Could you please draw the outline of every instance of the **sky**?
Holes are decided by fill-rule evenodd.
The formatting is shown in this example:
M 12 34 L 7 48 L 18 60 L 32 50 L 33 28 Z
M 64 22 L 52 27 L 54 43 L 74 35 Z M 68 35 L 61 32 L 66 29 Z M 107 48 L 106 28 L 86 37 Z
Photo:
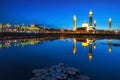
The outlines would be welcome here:
M 91 8 L 92 10 L 94 15 L 93 16 L 93 20 L 96 20 L 97 22 L 97 28 L 100 29 L 108 29 L 108 18 L 111 17 L 113 22 L 112 25 L 113 25 L 113 29 L 120 29 L 120 8 L 119 10 L 120 5 L 120 1 L 118 0 L 0 0 L 0 23 L 20 24 L 36 24 L 49 25 L 50 27 L 57 28 L 73 29 L 73 19 L 74 13 L 77 17 L 77 27 L 81 27 L 82 23 L 86 21 L 88 22 L 89 20 L 88 14 L 90 10 Z

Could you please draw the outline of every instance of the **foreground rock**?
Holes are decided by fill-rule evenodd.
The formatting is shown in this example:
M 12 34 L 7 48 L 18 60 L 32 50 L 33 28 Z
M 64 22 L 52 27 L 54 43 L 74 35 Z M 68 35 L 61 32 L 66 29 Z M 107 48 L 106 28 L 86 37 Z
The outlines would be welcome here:
M 33 70 L 33 74 L 36 76 L 29 80 L 90 80 L 90 78 L 88 76 L 84 75 L 80 72 L 78 72 L 80 71 L 72 67 L 68 67 L 62 63 L 61 64 L 53 66 L 52 66 L 49 68 L 37 70 Z

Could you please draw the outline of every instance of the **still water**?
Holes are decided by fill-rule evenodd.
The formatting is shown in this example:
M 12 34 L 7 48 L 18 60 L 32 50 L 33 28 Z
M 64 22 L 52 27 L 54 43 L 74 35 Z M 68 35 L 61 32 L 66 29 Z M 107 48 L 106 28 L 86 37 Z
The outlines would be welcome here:
M 62 37 L 58 38 L 52 37 L 51 38 L 47 37 L 42 37 L 44 38 L 39 38 L 19 39 L 14 39 L 0 40 L 0 80 L 30 80 L 35 75 L 31 72 L 35 69 L 38 69 L 45 68 L 61 63 L 67 64 L 68 65 L 77 69 L 84 74 L 88 76 L 89 76 L 90 80 L 120 80 L 120 40 L 118 39 L 110 39 L 90 38 L 66 38 Z

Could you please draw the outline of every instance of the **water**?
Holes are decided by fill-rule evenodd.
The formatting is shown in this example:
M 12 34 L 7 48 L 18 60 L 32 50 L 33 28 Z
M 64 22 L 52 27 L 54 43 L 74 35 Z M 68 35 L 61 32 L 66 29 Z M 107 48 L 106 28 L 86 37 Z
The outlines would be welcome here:
M 60 38 L 50 37 L 52 38 L 46 37 L 42 37 L 44 38 L 40 38 L 20 39 L 14 39 L 0 40 L 0 80 L 29 80 L 34 76 L 32 72 L 35 69 L 48 68 L 46 67 L 52 66 L 57 64 L 62 63 L 66 64 L 77 69 L 84 74 L 90 77 L 90 80 L 120 80 L 120 40 L 118 39 L 110 39 L 90 38 L 66 38 L 62 37 Z

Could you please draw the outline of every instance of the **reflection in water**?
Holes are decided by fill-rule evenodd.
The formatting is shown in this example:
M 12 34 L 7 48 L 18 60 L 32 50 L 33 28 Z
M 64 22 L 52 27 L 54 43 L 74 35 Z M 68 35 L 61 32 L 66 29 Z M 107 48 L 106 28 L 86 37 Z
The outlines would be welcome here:
M 89 45 L 89 56 L 88 54 L 89 60 L 92 60 L 93 57 L 92 52 L 92 40 L 90 40 Z
M 76 47 L 76 39 L 74 37 L 73 42 L 73 52 L 75 56 L 77 50 Z
M 120 42 L 118 41 L 111 40 L 113 39 L 98 41 L 101 40 L 100 38 L 76 37 L 67 39 L 63 36 L 59 36 L 61 37 L 47 37 L 37 38 L 17 39 L 6 39 L 0 40 L 0 50 L 2 53 L 0 59 L 1 66 L 2 66 L 0 71 L 4 70 L 6 70 L 2 72 L 8 71 L 8 72 L 4 73 L 0 72 L 5 76 L 8 76 L 6 73 L 13 74 L 13 75 L 10 75 L 10 77 L 16 74 L 16 70 L 18 72 L 17 75 L 22 75 L 22 76 L 17 76 L 17 79 L 15 79 L 16 80 L 28 80 L 29 79 L 23 79 L 24 77 L 24 75 L 28 75 L 28 78 L 30 78 L 33 76 L 28 74 L 29 73 L 31 73 L 32 69 L 35 76 L 32 80 L 40 80 L 41 76 L 43 76 L 43 77 L 48 75 L 50 74 L 51 76 L 55 75 L 60 77 L 57 77 L 61 79 L 61 75 L 64 76 L 70 73 L 62 73 L 65 71 L 68 72 L 69 72 L 67 67 L 66 69 L 66 66 L 64 71 L 62 70 L 59 74 L 59 71 L 62 69 L 58 67 L 60 66 L 54 66 L 56 70 L 51 69 L 50 67 L 48 68 L 47 68 L 46 67 L 63 62 L 64 63 L 74 67 L 85 73 L 87 75 L 93 80 L 111 80 L 109 79 L 105 79 L 110 77 L 107 76 L 112 76 L 109 78 L 116 78 L 116 75 L 119 75 L 120 69 L 119 71 L 120 64 L 118 63 L 113 63 L 119 61 L 119 52 L 118 48 L 115 48 L 113 49 L 116 49 L 116 52 L 112 51 L 112 47 L 115 46 L 119 47 L 120 45 L 120 44 L 116 44 Z M 107 56 L 103 50 L 102 54 L 100 51 L 106 46 L 99 44 L 102 42 L 106 44 L 107 44 L 107 48 L 105 48 L 107 51 L 112 53 L 116 53 L 117 54 L 113 54 L 108 57 Z M 73 74 L 70 76 L 77 76 L 81 80 L 85 77 L 84 76 Z M 39 44 L 38 47 L 34 48 L 30 46 L 32 45 L 36 45 Z M 19 47 L 15 50 L 19 50 L 16 52 L 14 51 L 16 47 Z M 41 75 L 41 71 L 42 70 L 42 72 L 45 72 L 45 75 L 42 73 Z M 81 54 L 76 54 L 79 53 L 79 49 L 81 52 Z M 38 70 L 40 68 L 45 68 L 45 69 Z M 11 54 L 6 54 L 10 52 L 8 51 L 11 51 Z M 104 69 L 103 66 L 101 70 L 101 67 L 103 64 L 104 65 Z M 73 68 L 69 69 L 70 71 L 74 69 Z M 66 45 L 67 44 L 67 48 L 64 48 Z M 1 63 L 5 63 L 6 61 L 6 65 Z M 23 77 L 20 79 L 18 79 L 19 77 Z M 63 48 L 61 49 L 60 49 L 62 45 Z M 19 72 L 19 71 L 24 71 L 20 73 Z M 47 43 L 43 45 L 46 41 Z M 93 54 L 96 52 L 98 54 Z M 48 70 L 46 74 L 46 70 L 47 69 Z M 74 40 L 71 43 L 70 41 Z M 14 53 L 18 53 L 19 54 L 14 54 Z M 24 49 L 22 48 L 20 47 L 24 47 Z M 70 54 L 64 54 L 66 53 L 68 53 Z M 101 57 L 102 55 L 102 59 L 100 59 Z M 115 75 L 112 73 L 116 73 Z M 47 41 L 51 41 L 49 42 L 48 43 Z M 69 53 L 73 53 L 74 54 L 71 54 Z M 10 70 L 12 71 L 9 72 L 9 70 Z M 20 51 L 20 53 L 17 52 Z M 33 70 L 36 69 L 38 69 L 37 70 Z M 98 70 L 99 68 L 100 70 L 100 71 Z M 4 80 L 2 79 L 0 79 L 0 80 Z M 55 40 L 57 41 L 52 41 Z M 66 41 L 70 40 L 67 42 Z M 106 43 L 104 42 L 107 41 Z M 10 48 L 12 49 L 7 49 Z M 30 54 L 25 54 L 28 53 Z M 5 56 L 8 55 L 7 57 Z M 87 56 L 87 61 L 86 59 Z M 93 61 L 92 63 L 90 62 Z M 12 80 L 13 80 L 13 79 L 9 79 Z M 72 79 L 75 80 L 77 79 Z M 52 72 L 53 70 L 53 74 Z
M 96 50 L 96 43 L 95 39 L 82 38 L 74 38 L 73 41 L 73 53 L 76 54 L 76 49 L 77 51 L 76 46 L 76 41 L 81 42 L 83 47 L 85 47 L 89 46 L 89 51 L 88 56 L 89 60 L 92 60 L 93 57 L 92 52 L 92 44 L 94 41 L 94 47 Z
M 100 44 L 107 45 L 108 45 L 108 51 L 111 52 L 112 52 L 112 46 L 116 47 L 120 47 L 120 43 L 119 42 L 115 43 L 117 42 L 112 42 L 112 39 L 110 39 L 109 38 L 108 43 L 103 42 Z
M 95 50 L 96 48 L 96 40 L 100 40 L 99 39 L 91 38 L 73 38 L 73 52 L 75 55 L 77 50 L 76 46 L 76 42 L 81 42 L 83 47 L 85 47 L 89 46 L 89 50 L 88 57 L 90 61 L 91 61 L 93 57 L 92 50 L 92 44 L 94 44 L 93 48 L 94 47 Z M 108 51 L 111 52 L 112 50 L 112 40 L 110 38 L 108 41 Z
M 86 40 L 82 42 L 82 46 L 85 47 L 87 47 L 89 43 L 88 41 L 88 37 Z
M 42 43 L 49 40 L 54 40 L 58 38 L 53 38 L 45 37 L 43 38 L 33 38 L 21 39 L 17 39 L 13 40 L 15 39 L 7 40 L 0 40 L 0 48 L 9 48 L 15 46 L 13 47 L 18 47 L 18 46 L 22 47 L 31 45 L 35 45 L 41 43 Z
M 0 48 L 9 48 L 13 46 L 16 47 L 20 46 L 21 47 L 29 46 L 30 45 L 34 45 L 45 42 L 45 41 L 58 39 L 63 40 L 66 38 L 63 36 L 61 36 L 57 38 L 55 37 L 53 37 L 49 38 L 51 37 L 37 38 L 33 38 L 21 39 L 17 39 L 13 40 L 15 39 L 7 40 L 0 40 Z M 75 56 L 77 52 L 77 46 L 76 48 L 77 44 L 76 46 L 77 42 L 81 42 L 81 43 L 84 48 L 89 47 L 88 59 L 91 61 L 93 57 L 92 48 L 93 46 L 95 50 L 96 48 L 96 40 L 99 40 L 99 38 L 73 38 L 73 52 Z M 108 41 L 108 51 L 111 52 L 112 50 L 112 45 L 115 45 L 111 43 L 113 42 L 112 41 L 110 38 Z M 94 44 L 94 46 L 91 45 Z
M 109 48 L 108 51 L 111 52 L 112 52 L 112 41 L 113 40 L 109 39 L 108 44 Z
M 96 49 L 96 40 L 94 40 L 94 49 Z

